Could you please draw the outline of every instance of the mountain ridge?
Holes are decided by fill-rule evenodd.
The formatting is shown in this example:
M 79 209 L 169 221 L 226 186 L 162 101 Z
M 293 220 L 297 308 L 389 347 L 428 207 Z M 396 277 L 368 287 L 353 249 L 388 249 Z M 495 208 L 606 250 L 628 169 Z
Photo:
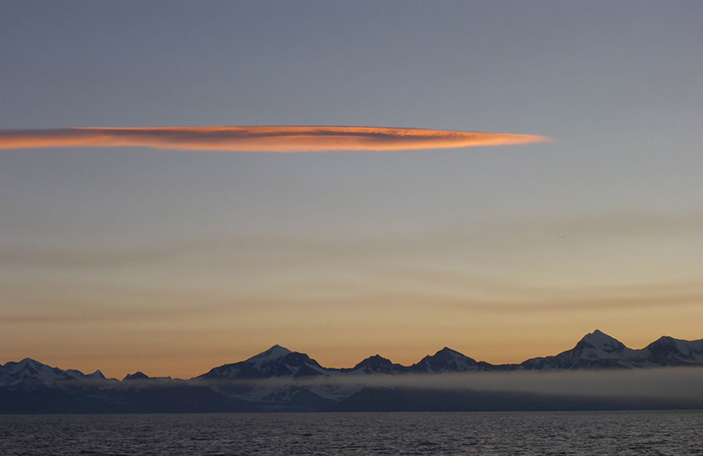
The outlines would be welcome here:
M 504 370 L 541 370 L 625 368 L 638 368 L 703 365 L 703 339 L 693 340 L 676 339 L 670 336 L 663 336 L 640 349 L 633 349 L 603 332 L 597 329 L 582 337 L 573 348 L 550 356 L 531 358 L 517 364 L 494 364 L 484 361 L 478 361 L 446 346 L 432 355 L 427 355 L 414 364 L 407 366 L 396 363 L 377 354 L 366 358 L 350 368 L 329 368 L 321 365 L 307 354 L 294 351 L 277 344 L 264 351 L 242 361 L 217 366 L 204 373 L 189 379 L 165 377 L 150 377 L 139 371 L 125 376 L 121 381 L 150 380 L 164 380 L 185 381 L 214 379 L 221 380 L 252 380 L 270 378 L 299 378 L 338 374 L 436 374 L 441 373 Z M 106 378 L 99 369 L 89 375 L 75 369 L 63 369 L 46 365 L 29 357 L 18 362 L 10 361 L 0 367 L 0 385 L 20 382 L 30 379 L 45 383 L 74 380 L 119 380 Z
M 447 374 L 472 376 L 500 372 L 554 371 L 665 368 L 688 366 L 703 366 L 703 340 L 689 341 L 663 336 L 641 349 L 632 349 L 597 329 L 580 339 L 574 347 L 556 355 L 529 359 L 519 364 L 493 364 L 475 360 L 447 346 L 409 366 L 398 364 L 377 354 L 366 358 L 351 368 L 326 368 L 306 354 L 293 351 L 278 345 L 242 361 L 220 365 L 190 379 L 151 377 L 140 371 L 128 374 L 121 380 L 105 378 L 99 370 L 89 375 L 74 369 L 63 370 L 28 358 L 0 365 L 0 413 L 161 413 L 315 411 L 432 410 L 568 410 L 666 408 L 703 408 L 703 401 L 660 400 L 655 397 L 623 400 L 598 397 L 561 396 L 557 393 L 538 394 L 470 389 L 467 383 L 455 390 L 445 391 L 399 386 L 415 380 L 426 381 Z

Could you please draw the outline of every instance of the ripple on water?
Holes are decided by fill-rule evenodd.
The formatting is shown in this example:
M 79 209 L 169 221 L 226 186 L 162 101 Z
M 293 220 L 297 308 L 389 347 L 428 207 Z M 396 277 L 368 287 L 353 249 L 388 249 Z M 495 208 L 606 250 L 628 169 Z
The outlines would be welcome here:
M 425 413 L 259 414 L 108 415 L 0 416 L 0 456 L 33 455 L 184 455 L 385 455 L 467 454 L 474 455 L 644 455 L 703 455 L 703 411 L 680 412 L 609 412 Z

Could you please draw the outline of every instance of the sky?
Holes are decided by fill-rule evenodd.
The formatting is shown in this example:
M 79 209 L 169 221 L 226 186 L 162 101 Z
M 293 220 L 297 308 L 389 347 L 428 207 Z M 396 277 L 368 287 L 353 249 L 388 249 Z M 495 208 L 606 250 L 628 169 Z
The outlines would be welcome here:
M 329 126 L 384 127 L 544 136 L 551 141 L 506 146 L 280 153 L 151 148 L 148 143 L 0 149 L 0 363 L 30 357 L 51 365 L 120 377 L 132 371 L 189 378 L 215 366 L 245 359 L 276 344 L 307 353 L 327 367 L 348 367 L 375 353 L 409 365 L 447 345 L 473 358 L 497 364 L 566 351 L 596 327 L 636 349 L 664 335 L 685 339 L 703 339 L 703 186 L 701 182 L 703 130 L 703 4 L 699 2 L 423 1 L 59 2 L 3 1 L 0 10 L 0 137 L 33 130 L 246 126 Z

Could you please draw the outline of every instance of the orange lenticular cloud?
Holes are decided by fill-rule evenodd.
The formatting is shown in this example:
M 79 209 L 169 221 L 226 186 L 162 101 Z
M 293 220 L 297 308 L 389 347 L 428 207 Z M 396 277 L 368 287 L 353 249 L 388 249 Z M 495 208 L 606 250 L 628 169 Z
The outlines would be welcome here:
M 216 127 L 108 128 L 76 128 L 33 130 L 0 130 L 0 149 L 18 149 L 64 147 L 147 147 L 159 149 L 246 152 L 318 152 L 347 150 L 380 151 L 436 149 L 523 144 L 547 141 L 546 137 L 529 135 L 454 131 L 402 128 L 331 126 L 220 126 Z

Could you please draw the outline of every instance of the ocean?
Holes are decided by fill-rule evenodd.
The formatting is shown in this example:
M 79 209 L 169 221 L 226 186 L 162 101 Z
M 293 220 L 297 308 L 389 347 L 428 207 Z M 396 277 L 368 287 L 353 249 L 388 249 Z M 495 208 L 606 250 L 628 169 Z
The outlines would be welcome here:
M 556 412 L 330 413 L 117 415 L 0 415 L 0 455 L 177 455 L 452 455 L 703 455 L 703 411 L 638 412 Z

